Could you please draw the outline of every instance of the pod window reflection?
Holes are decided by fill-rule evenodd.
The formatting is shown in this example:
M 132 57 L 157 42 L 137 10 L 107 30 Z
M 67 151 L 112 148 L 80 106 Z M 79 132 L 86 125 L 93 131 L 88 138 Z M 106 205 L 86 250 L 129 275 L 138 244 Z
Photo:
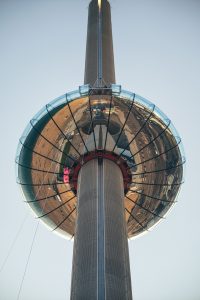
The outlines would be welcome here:
M 82 166 L 95 157 L 100 157 L 114 161 L 120 167 L 124 182 L 124 197 L 125 217 L 127 226 L 128 238 L 133 238 L 149 230 L 163 218 L 176 201 L 176 197 L 183 181 L 185 157 L 180 137 L 169 118 L 151 102 L 131 92 L 123 90 L 120 85 L 113 85 L 109 88 L 91 89 L 89 85 L 83 85 L 76 91 L 66 94 L 54 100 L 45 106 L 30 122 L 21 137 L 17 151 L 16 161 L 17 165 L 17 180 L 21 187 L 27 202 L 35 213 L 49 227 L 65 237 L 69 238 L 74 236 L 76 220 L 77 190 L 77 181 L 79 172 Z

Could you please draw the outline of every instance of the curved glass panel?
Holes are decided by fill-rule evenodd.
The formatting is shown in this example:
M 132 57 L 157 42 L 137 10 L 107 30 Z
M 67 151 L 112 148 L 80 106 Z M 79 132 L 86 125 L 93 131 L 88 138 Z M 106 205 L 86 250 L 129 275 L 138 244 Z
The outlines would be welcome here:
M 135 96 L 135 94 L 134 93 L 123 90 L 121 90 L 120 95 L 121 98 L 123 98 L 127 99 L 131 101 L 134 100 Z
M 66 95 L 63 95 L 51 101 L 49 104 L 50 105 L 55 108 L 61 105 L 66 103 Z
M 179 138 L 180 140 L 180 136 L 177 130 L 174 126 L 172 122 L 171 123 L 169 127 L 169 131 L 170 130 L 172 134 L 177 140 L 177 142 Z M 185 157 L 185 153 L 184 148 L 182 142 L 179 147 L 181 154 L 181 155 Z
M 79 91 L 74 91 L 66 94 L 67 100 L 69 102 L 78 98 L 82 96 L 81 95 Z
M 112 90 L 112 94 L 118 96 L 120 95 L 121 91 L 121 85 L 113 84 L 111 86 Z
M 40 120 L 45 114 L 46 116 L 46 106 L 44 106 L 39 112 L 34 115 L 33 119 Z
M 143 107 L 145 107 L 151 110 L 152 110 L 152 107 L 155 106 L 153 103 L 146 99 L 136 94 L 135 97 L 135 102 L 142 106 Z
M 19 156 L 21 152 L 21 148 L 22 150 L 23 145 L 22 145 L 24 140 L 26 139 L 26 136 L 22 136 L 19 141 L 16 152 L 16 157 L 15 155 L 16 158 L 19 157 Z
M 84 96 L 89 94 L 90 87 L 89 84 L 84 85 L 80 86 L 79 87 L 79 92 L 81 96 Z
M 155 105 L 154 113 L 157 115 L 158 119 L 165 121 L 163 122 L 168 122 L 169 118 L 156 106 Z
M 25 128 L 22 134 L 23 137 L 29 136 L 28 135 L 32 129 L 32 127 L 30 123 L 30 121 Z

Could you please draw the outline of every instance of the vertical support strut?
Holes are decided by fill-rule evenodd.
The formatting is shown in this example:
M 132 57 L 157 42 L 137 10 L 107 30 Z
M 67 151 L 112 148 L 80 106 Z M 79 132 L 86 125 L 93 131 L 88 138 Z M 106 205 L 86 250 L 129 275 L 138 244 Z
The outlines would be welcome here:
M 106 159 L 99 160 L 95 159 L 85 164 L 80 171 L 78 181 L 78 194 L 77 217 L 77 222 L 75 234 L 72 275 L 71 296 L 71 300 L 107 300 L 111 299 L 122 300 L 131 300 L 132 298 L 127 234 L 124 213 L 124 194 L 123 179 L 120 168 L 113 162 Z
M 102 19 L 102 9 L 101 0 L 99 0 L 98 3 L 98 47 L 97 51 L 98 57 L 98 72 L 97 85 L 98 87 L 102 87 L 103 81 L 102 65 L 103 61 L 102 52 Z
M 105 221 L 104 214 L 105 216 L 104 200 L 104 196 L 102 191 L 104 190 L 103 181 L 103 161 L 102 159 L 98 159 L 98 188 L 97 193 L 98 191 L 97 198 L 97 219 L 98 217 L 97 226 L 97 236 L 98 234 L 97 243 L 97 254 L 98 258 L 97 273 L 97 281 L 98 279 L 97 288 L 97 293 L 98 297 L 97 299 L 105 300 Z

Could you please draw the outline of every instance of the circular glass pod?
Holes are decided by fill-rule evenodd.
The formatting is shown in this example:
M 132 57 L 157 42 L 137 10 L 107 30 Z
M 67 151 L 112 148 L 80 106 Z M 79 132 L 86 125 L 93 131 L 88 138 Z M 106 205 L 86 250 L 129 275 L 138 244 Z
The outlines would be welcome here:
M 66 237 L 73 237 L 76 223 L 77 181 L 79 170 L 88 160 L 100 157 L 114 161 L 121 169 L 124 181 L 124 198 L 125 218 L 127 225 L 128 238 L 132 238 L 147 231 L 162 219 L 175 202 L 176 196 L 183 181 L 183 167 L 185 160 L 181 140 L 170 120 L 153 104 L 145 99 L 133 93 L 121 90 L 121 86 L 112 85 L 110 89 L 91 89 L 87 86 L 83 86 L 77 91 L 63 95 L 46 105 L 30 122 L 20 139 L 16 157 L 17 169 L 17 180 L 21 187 L 27 202 L 38 217 L 50 228 Z

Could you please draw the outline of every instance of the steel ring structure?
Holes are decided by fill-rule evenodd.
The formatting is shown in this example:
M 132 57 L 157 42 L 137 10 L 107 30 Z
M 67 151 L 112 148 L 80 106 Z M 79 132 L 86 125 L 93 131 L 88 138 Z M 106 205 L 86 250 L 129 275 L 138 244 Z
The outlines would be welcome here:
M 69 238 L 74 236 L 76 217 L 77 194 L 76 193 L 77 175 L 83 164 L 86 164 L 89 159 L 101 156 L 114 161 L 119 165 L 123 173 L 124 185 L 124 204 L 126 221 L 129 239 L 148 230 L 162 219 L 175 202 L 176 196 L 183 181 L 183 165 L 185 161 L 181 140 L 171 121 L 153 104 L 145 99 L 133 93 L 122 90 L 120 85 L 114 85 L 109 89 L 91 89 L 88 85 L 80 86 L 79 90 L 64 95 L 46 105 L 30 122 L 20 140 L 17 157 L 18 171 L 18 181 L 21 186 L 28 203 L 37 216 L 43 220 L 50 228 Z

